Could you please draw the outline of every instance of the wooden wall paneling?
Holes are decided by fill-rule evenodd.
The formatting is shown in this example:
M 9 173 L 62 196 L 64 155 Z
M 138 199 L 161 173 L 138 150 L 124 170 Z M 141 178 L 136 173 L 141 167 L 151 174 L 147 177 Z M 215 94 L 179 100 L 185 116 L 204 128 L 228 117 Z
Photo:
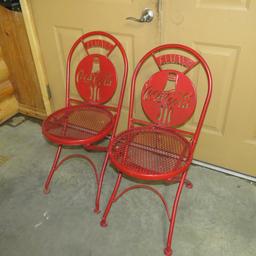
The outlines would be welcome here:
M 7 80 L 4 82 L 0 83 L 0 101 L 1 101 L 10 96 L 14 94 L 14 89 L 10 81 L 11 80 Z
M 37 75 L 35 66 L 32 55 L 30 46 L 27 35 L 22 13 L 10 11 L 0 6 L 0 44 L 2 47 L 2 53 L 10 72 L 10 79 L 14 87 L 19 106 L 19 110 L 21 113 L 40 118 L 44 118 L 46 114 L 45 108 Z
M 9 76 L 9 71 L 7 66 L 3 58 L 2 52 L 2 48 L 0 46 L 0 83 L 7 80 Z
M 14 95 L 13 95 L 9 97 L 8 97 L 1 101 L 0 102 L 0 124 L 1 124 L 7 120 L 12 117 L 16 114 L 17 114 L 18 110 L 18 103 Z
M 14 89 L 10 81 L 9 79 L 8 81 L 9 75 L 9 71 L 7 66 L 4 60 L 2 54 L 2 50 L 0 46 L 0 124 L 1 124 L 8 119 L 15 115 L 18 111 L 18 103 L 14 95 Z

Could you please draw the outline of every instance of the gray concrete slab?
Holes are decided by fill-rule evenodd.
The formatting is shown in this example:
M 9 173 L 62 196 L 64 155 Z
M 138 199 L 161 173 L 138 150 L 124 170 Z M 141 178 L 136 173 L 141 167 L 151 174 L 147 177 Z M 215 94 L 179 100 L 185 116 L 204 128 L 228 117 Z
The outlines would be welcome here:
M 0 154 L 4 160 L 0 162 L 0 256 L 44 256 L 48 255 L 63 256 L 115 256 L 119 255 L 128 256 L 134 255 L 149 256 L 163 255 L 163 249 L 165 245 L 168 223 L 161 203 L 153 193 L 145 190 L 139 190 L 130 192 L 114 205 L 109 216 L 109 226 L 104 229 L 99 226 L 101 214 L 95 215 L 93 211 L 96 187 L 94 176 L 87 163 L 80 159 L 73 159 L 64 164 L 54 177 L 50 194 L 44 195 L 42 191 L 42 185 L 48 173 L 57 146 L 49 144 L 42 136 L 39 124 L 29 120 L 16 127 L 4 125 L 0 127 Z M 189 172 L 189 177 L 195 186 L 192 190 L 184 189 L 179 206 L 173 244 L 174 255 L 181 256 L 225 256 L 251 256 L 256 254 L 256 185 L 244 180 L 229 176 L 196 166 L 192 166 Z M 103 189 L 101 204 L 104 208 L 115 181 L 116 174 L 110 166 L 107 171 Z M 172 199 L 177 185 L 172 186 L 158 186 L 164 195 Z M 104 153 L 89 153 L 100 169 Z M 72 150 L 67 148 L 65 152 L 84 152 L 82 148 Z M 122 188 L 132 182 L 126 180 L 122 184 Z

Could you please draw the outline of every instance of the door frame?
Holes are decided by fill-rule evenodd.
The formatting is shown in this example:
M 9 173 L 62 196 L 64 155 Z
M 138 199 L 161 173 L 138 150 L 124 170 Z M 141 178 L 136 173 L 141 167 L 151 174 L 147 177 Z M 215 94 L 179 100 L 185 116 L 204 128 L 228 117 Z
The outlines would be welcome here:
M 22 11 L 24 21 L 31 49 L 32 55 L 34 62 L 36 70 L 40 88 L 45 108 L 46 114 L 48 115 L 52 113 L 52 102 L 50 101 L 49 88 L 49 84 L 45 69 L 43 60 L 40 47 L 39 41 L 33 17 L 31 5 L 30 0 L 20 0 L 20 3 Z

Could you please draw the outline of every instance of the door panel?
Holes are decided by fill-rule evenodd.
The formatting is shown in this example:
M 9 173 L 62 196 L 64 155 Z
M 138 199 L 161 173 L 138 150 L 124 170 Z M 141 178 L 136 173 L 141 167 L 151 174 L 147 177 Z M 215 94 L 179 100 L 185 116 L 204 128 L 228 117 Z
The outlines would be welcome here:
M 163 33 L 164 41 L 169 42 L 169 41 L 187 44 L 198 50 L 205 58 L 209 64 L 213 75 L 213 95 L 212 99 L 196 153 L 195 157 L 200 160 L 216 165 L 235 170 L 249 175 L 256 176 L 256 122 L 254 111 L 256 108 L 256 101 L 254 100 L 256 93 L 256 85 L 255 87 L 256 74 L 255 70 L 256 64 L 255 51 L 256 53 L 256 37 L 254 30 L 256 23 L 256 1 L 229 0 L 199 0 L 195 1 L 175 0 L 171 1 L 164 1 L 164 12 L 163 21 L 165 25 Z

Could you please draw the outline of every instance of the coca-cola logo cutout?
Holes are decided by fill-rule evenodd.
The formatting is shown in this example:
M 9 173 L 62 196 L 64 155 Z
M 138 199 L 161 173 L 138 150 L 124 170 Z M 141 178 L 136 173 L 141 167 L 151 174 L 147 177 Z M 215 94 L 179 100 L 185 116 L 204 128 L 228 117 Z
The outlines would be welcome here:
M 165 125 L 170 126 L 178 126 L 183 124 L 190 119 L 194 112 L 196 105 L 196 93 L 195 88 L 191 80 L 187 76 L 180 72 L 175 70 L 161 70 L 151 76 L 149 80 L 145 83 L 142 90 L 141 99 L 142 106 L 145 113 L 150 120 L 156 123 Z M 172 84 L 171 88 L 168 84 Z
M 96 54 L 91 54 L 82 59 L 80 63 L 78 64 L 75 75 L 76 85 L 78 91 L 81 97 L 86 100 L 92 102 L 100 103 L 104 103 L 110 100 L 114 94 L 116 89 L 117 84 L 117 80 L 115 68 L 111 61 L 106 57 L 102 55 Z
M 87 51 L 92 48 L 96 48 L 97 47 L 102 48 L 108 51 L 108 52 L 112 51 L 115 46 L 116 45 L 114 45 L 107 41 L 98 39 L 92 39 L 94 40 L 90 40 L 86 42 L 83 42 L 84 47 L 86 50 Z

